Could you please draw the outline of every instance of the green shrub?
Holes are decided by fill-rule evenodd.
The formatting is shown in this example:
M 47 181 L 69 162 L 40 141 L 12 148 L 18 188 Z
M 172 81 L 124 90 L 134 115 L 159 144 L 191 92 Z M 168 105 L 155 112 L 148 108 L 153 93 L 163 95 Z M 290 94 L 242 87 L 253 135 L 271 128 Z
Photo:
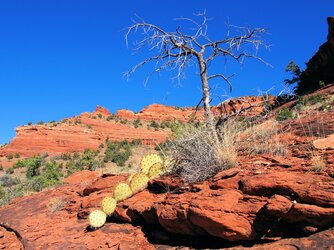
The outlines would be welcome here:
M 173 133 L 177 133 L 183 125 L 179 122 L 177 121 L 175 121 L 170 124 L 170 128 Z
M 42 158 L 40 156 L 36 156 L 36 157 L 26 159 L 27 167 L 26 177 L 29 179 L 33 178 L 32 177 L 40 175 L 40 168 L 42 164 Z
M 130 151 L 121 152 L 117 151 L 119 152 L 115 152 L 112 156 L 111 160 L 119 166 L 124 166 L 126 161 L 128 160 L 130 155 Z
M 81 119 L 75 119 L 74 124 L 78 125 L 76 124 L 82 124 L 82 123 Z
M 89 162 L 87 166 L 88 170 L 93 171 L 97 169 L 102 168 L 105 166 L 104 162 L 99 160 L 93 160 Z
M 148 125 L 151 127 L 155 129 L 156 130 L 158 130 L 160 126 L 159 123 L 155 122 L 157 121 L 151 120 L 150 124 Z
M 20 154 L 19 153 L 15 153 L 14 157 L 16 158 L 20 158 Z
M 126 161 L 128 160 L 131 154 L 131 147 L 130 143 L 126 140 L 125 140 L 121 142 L 115 142 L 107 141 L 107 147 L 103 161 L 107 162 L 111 161 L 115 163 L 119 166 L 124 166 Z
M 45 179 L 47 186 L 52 186 L 60 183 L 62 176 L 63 178 L 62 168 L 54 161 L 50 162 L 47 162 L 43 171 L 42 175 Z
M 6 156 L 8 160 L 14 159 L 12 158 L 14 157 L 13 154 L 9 153 L 11 154 L 7 154 L 7 156 Z
M 71 161 L 66 164 L 67 176 L 68 176 L 76 172 L 81 171 L 84 169 L 80 161 L 72 161 L 74 160 Z
M 11 167 L 7 169 L 6 172 L 8 174 L 13 174 L 14 173 L 14 169 L 15 168 Z
M 35 192 L 39 192 L 43 190 L 44 188 L 48 187 L 47 182 L 47 180 L 42 176 L 35 176 L 33 177 L 27 181 L 27 189 Z
M 61 155 L 61 159 L 66 161 L 67 160 L 71 160 L 71 156 L 70 153 L 62 153 Z
M 73 155 L 73 159 L 79 159 L 80 158 L 80 154 L 77 152 L 76 151 Z
M 6 174 L 0 177 L 0 186 L 6 187 L 10 187 L 16 185 L 20 183 L 20 181 L 17 177 L 13 177 L 10 175 Z
M 276 118 L 277 121 L 282 121 L 290 119 L 292 119 L 294 116 L 293 112 L 289 109 L 285 107 L 285 108 L 280 109 L 277 111 Z
M 294 107 L 294 109 L 298 111 L 298 112 L 302 111 L 305 106 L 306 106 L 307 102 L 307 100 L 303 97 L 299 97 Z
M 102 142 L 99 146 L 100 149 L 103 149 L 104 148 L 104 144 Z
M 81 160 L 83 161 L 88 160 L 86 161 L 92 160 L 98 155 L 99 151 L 97 150 L 85 149 L 82 155 L 81 156 Z
M 131 141 L 131 145 L 137 146 L 142 144 L 142 140 L 140 139 L 134 139 Z
M 27 125 L 30 126 L 32 125 L 32 122 L 28 122 Z
M 102 118 L 102 114 L 100 113 L 96 115 L 101 119 Z
M 0 163 L 0 171 L 3 171 L 3 167 Z
M 133 121 L 133 124 L 135 128 L 139 128 L 137 127 L 142 126 L 141 120 L 138 118 L 137 119 Z
M 6 194 L 6 193 L 3 187 L 1 185 L 0 188 L 0 199 L 4 199 Z
M 171 127 L 171 123 L 166 121 L 163 121 L 162 123 L 161 121 L 160 128 L 165 129 L 166 128 L 170 128 Z
M 112 120 L 114 117 L 113 115 L 109 115 L 106 119 L 108 121 Z
M 309 96 L 306 100 L 308 102 L 312 105 L 317 104 L 315 103 L 321 102 L 323 96 L 320 94 L 317 94 Z
M 43 125 L 45 123 L 42 121 L 37 122 L 38 125 Z

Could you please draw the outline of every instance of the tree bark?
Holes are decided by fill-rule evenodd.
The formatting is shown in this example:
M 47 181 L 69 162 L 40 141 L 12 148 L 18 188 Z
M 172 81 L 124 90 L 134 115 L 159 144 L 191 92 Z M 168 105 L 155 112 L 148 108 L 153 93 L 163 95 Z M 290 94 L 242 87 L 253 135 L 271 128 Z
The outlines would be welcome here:
M 210 100 L 210 94 L 208 81 L 206 64 L 203 58 L 204 57 L 198 56 L 198 59 L 200 67 L 200 73 L 202 84 L 203 97 L 204 109 L 206 120 L 208 126 L 211 131 L 215 143 L 218 143 L 219 141 L 214 122 L 214 118 L 211 111 Z

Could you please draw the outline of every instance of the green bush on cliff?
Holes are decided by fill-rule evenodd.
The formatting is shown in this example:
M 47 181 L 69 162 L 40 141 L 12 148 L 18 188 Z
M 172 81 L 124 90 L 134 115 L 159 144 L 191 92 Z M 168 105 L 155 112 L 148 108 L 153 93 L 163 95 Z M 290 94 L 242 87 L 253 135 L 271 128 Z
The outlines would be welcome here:
M 142 126 L 141 120 L 138 118 L 134 120 L 133 123 L 134 127 L 137 128 L 140 126 Z
M 29 179 L 33 178 L 32 177 L 40 175 L 40 168 L 42 164 L 42 158 L 39 156 L 34 157 L 25 159 L 25 161 L 27 168 L 26 177 Z
M 15 168 L 11 167 L 7 169 L 6 172 L 8 174 L 13 174 L 14 173 L 14 169 Z
M 0 177 L 0 186 L 5 187 L 10 187 L 16 185 L 20 183 L 20 180 L 16 177 L 10 176 L 12 175 L 5 174 L 4 175 Z
M 66 168 L 67 172 L 66 171 L 67 176 L 68 176 L 76 172 L 80 171 L 84 169 L 80 161 L 77 161 L 73 160 L 71 161 L 66 164 Z
M 115 163 L 119 166 L 124 166 L 126 161 L 128 160 L 131 155 L 131 146 L 129 142 L 125 140 L 121 142 L 111 141 L 107 141 L 107 147 L 103 161 L 107 162 L 111 161 Z
M 0 199 L 3 199 L 5 197 L 6 193 L 3 187 L 1 185 L 0 188 Z
M 13 154 L 9 154 L 6 156 L 8 160 L 14 159 L 12 158 L 14 157 Z
M 289 109 L 285 107 L 285 108 L 280 109 L 277 111 L 276 118 L 277 121 L 282 121 L 290 119 L 292 119 L 294 116 L 293 112 Z

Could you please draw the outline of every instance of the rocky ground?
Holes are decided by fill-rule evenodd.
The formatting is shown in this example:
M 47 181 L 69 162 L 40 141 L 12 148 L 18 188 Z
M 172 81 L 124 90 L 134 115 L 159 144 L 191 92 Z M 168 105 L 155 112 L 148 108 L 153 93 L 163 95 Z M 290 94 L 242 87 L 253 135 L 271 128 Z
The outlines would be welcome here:
M 315 104 L 307 105 L 300 110 L 300 117 L 282 121 L 279 127 L 276 137 L 286 152 L 281 155 L 266 151 L 246 139 L 240 148 L 239 162 L 238 167 L 223 171 L 210 179 L 201 183 L 187 184 L 178 176 L 165 176 L 151 181 L 147 189 L 118 204 L 116 212 L 101 229 L 93 231 L 88 226 L 87 217 L 90 211 L 100 206 L 101 199 L 107 194 L 112 194 L 113 187 L 119 182 L 127 179 L 127 175 L 99 175 L 95 172 L 87 170 L 73 174 L 65 180 L 65 184 L 57 188 L 13 200 L 10 205 L 0 208 L 0 249 L 179 249 L 199 248 L 262 249 L 334 249 L 334 146 L 333 142 L 334 126 L 334 110 L 326 107 L 328 101 L 334 95 L 334 87 L 331 86 L 315 94 L 321 94 L 321 105 Z M 296 102 L 289 102 L 286 107 L 295 106 Z

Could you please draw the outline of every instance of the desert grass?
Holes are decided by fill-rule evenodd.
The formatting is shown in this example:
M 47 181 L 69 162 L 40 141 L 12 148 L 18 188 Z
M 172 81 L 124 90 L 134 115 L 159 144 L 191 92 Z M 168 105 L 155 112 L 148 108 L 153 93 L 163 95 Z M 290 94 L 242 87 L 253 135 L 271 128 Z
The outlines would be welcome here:
M 47 205 L 48 208 L 51 213 L 52 213 L 56 212 L 60 210 L 65 206 L 65 202 L 63 198 L 59 197 L 54 197 L 50 199 L 48 204 Z
M 250 154 L 267 154 L 275 156 L 285 156 L 287 153 L 287 146 L 283 144 L 280 138 L 280 134 L 282 133 L 282 129 L 280 123 L 274 119 L 270 119 L 260 124 L 250 125 L 245 131 L 247 146 L 246 151 Z
M 302 135 L 304 135 L 306 139 L 306 154 L 308 158 L 309 158 L 311 162 L 310 171 L 317 172 L 317 173 L 322 172 L 325 167 L 326 167 L 326 163 L 324 157 L 321 153 L 321 151 L 315 148 L 313 144 L 314 140 L 327 137 L 325 135 L 324 122 L 320 115 L 319 111 L 309 110 L 307 114 L 302 117 L 297 113 L 297 118 L 301 127 L 302 131 Z M 306 122 L 303 122 L 303 118 L 304 120 Z
M 204 125 L 195 126 L 191 125 L 186 125 L 179 129 L 169 147 L 169 151 L 172 157 L 175 161 L 175 172 L 188 183 L 201 182 L 213 176 L 222 170 L 237 166 L 238 162 L 238 155 L 237 151 L 239 128 L 238 124 L 228 120 L 226 123 L 222 125 L 218 131 L 212 131 L 208 126 Z M 217 133 L 219 141 L 214 140 L 214 137 L 212 133 Z

